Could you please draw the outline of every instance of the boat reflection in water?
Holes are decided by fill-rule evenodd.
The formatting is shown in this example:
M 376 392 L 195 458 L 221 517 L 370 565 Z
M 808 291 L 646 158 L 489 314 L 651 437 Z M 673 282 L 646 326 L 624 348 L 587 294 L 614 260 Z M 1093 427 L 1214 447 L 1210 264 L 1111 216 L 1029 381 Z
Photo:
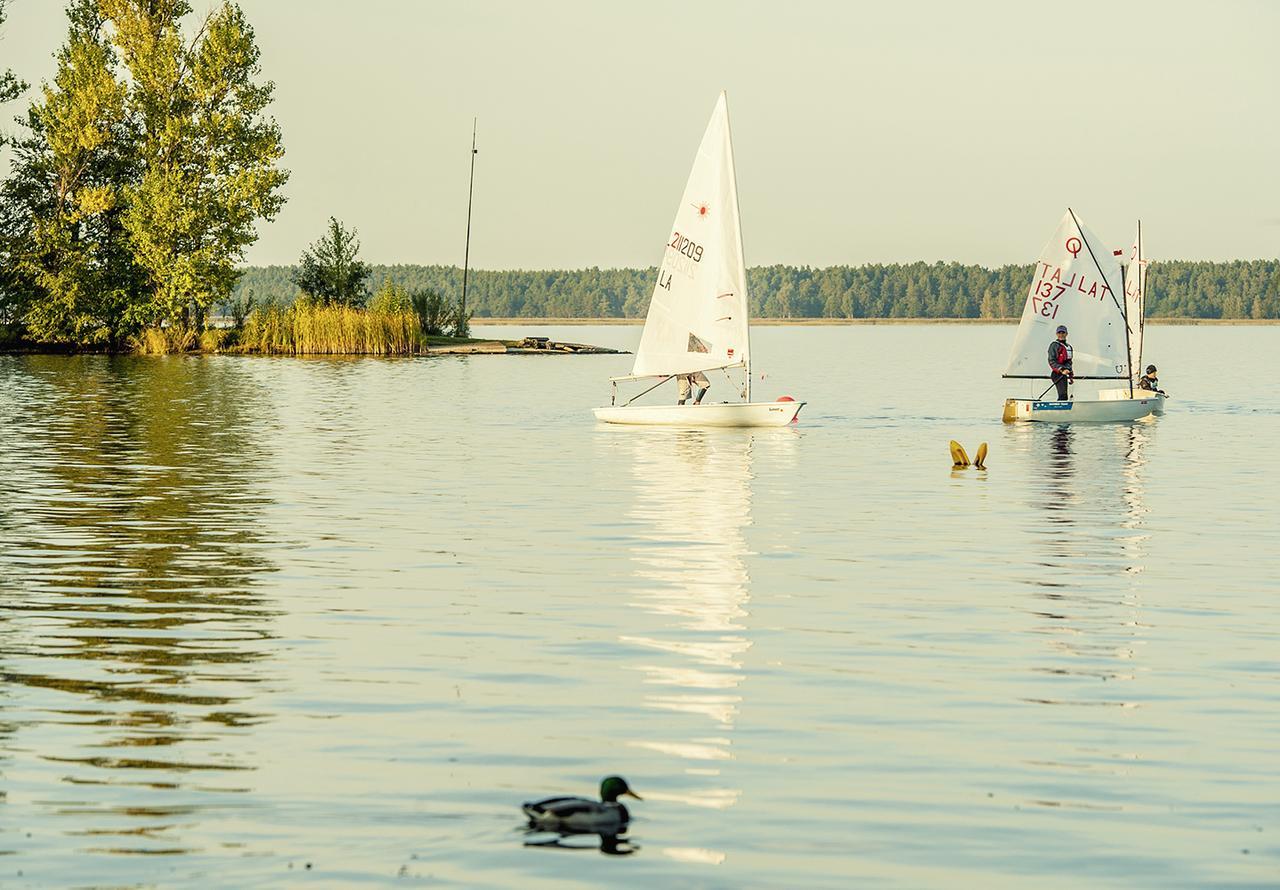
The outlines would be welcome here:
M 749 579 L 746 560 L 750 553 L 743 533 L 751 523 L 751 452 L 761 436 L 789 435 L 789 431 L 755 434 L 710 430 L 672 430 L 632 436 L 635 502 L 628 516 L 641 524 L 631 556 L 635 573 L 643 582 L 636 607 L 667 620 L 664 631 L 620 637 L 623 642 L 646 649 L 652 657 L 637 666 L 653 691 L 645 696 L 644 706 L 688 717 L 655 724 L 669 731 L 684 726 L 682 733 L 633 741 L 632 745 L 671 755 L 684 761 L 687 776 L 719 777 L 722 763 L 733 759 L 732 734 L 742 700 L 743 660 L 752 644 L 746 632 Z M 736 803 L 741 790 L 707 783 L 681 794 L 647 791 L 647 797 L 673 799 L 697 807 L 724 809 Z
M 1140 707 L 1134 684 L 1145 676 L 1141 661 L 1147 633 L 1138 578 L 1144 572 L 1149 535 L 1145 529 L 1145 452 L 1155 432 L 1151 424 L 1136 423 L 1112 426 L 1024 426 L 1006 441 L 1027 455 L 1029 465 L 1039 468 L 1028 476 L 1027 501 L 1037 519 L 1026 524 L 1024 542 L 1034 556 L 1021 562 L 1034 570 L 1024 581 L 1033 594 L 1025 610 L 1032 620 L 1026 631 L 1043 637 L 1047 644 L 1031 667 L 1039 677 L 1051 676 L 1051 683 L 1034 683 L 1023 701 L 1042 705 L 1097 708 L 1118 713 Z M 1078 760 L 1094 756 L 1067 745 L 1059 761 L 1049 757 L 1038 767 L 1079 770 Z M 1101 805 L 1107 794 L 1100 789 L 1096 802 L 1076 802 L 1080 806 Z M 1048 805 L 1064 805 L 1060 800 L 1036 801 Z
M 39 883 L 63 863 L 69 847 L 50 848 L 47 839 L 65 833 L 80 853 L 97 854 L 97 877 L 107 883 L 133 883 L 119 854 L 182 853 L 215 844 L 206 826 L 192 839 L 193 813 L 241 799 L 254 764 L 228 752 L 244 750 L 243 736 L 267 716 L 253 703 L 271 644 L 272 612 L 253 588 L 269 567 L 257 554 L 262 497 L 255 490 L 261 456 L 247 433 L 257 422 L 246 406 L 263 400 L 231 361 L 33 356 L 7 360 L 0 397 L 0 585 L 8 616 L 0 627 L 7 731 L 0 744 L 10 799 L 31 802 L 8 814 L 28 831 L 9 833 L 3 852 L 16 854 L 28 879 Z

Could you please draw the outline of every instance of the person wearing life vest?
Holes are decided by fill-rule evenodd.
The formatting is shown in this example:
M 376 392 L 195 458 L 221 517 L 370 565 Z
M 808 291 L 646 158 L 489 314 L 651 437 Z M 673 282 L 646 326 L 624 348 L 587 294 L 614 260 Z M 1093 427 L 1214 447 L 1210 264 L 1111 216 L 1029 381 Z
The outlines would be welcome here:
M 1056 330 L 1056 339 L 1050 343 L 1048 351 L 1048 360 L 1051 371 L 1051 379 L 1057 390 L 1058 401 L 1066 401 L 1068 397 L 1068 383 L 1073 382 L 1072 359 L 1073 351 L 1071 345 L 1067 341 L 1068 328 L 1064 325 L 1059 325 Z
M 1162 395 L 1166 394 L 1159 388 L 1156 365 L 1147 365 L 1145 374 L 1140 379 L 1138 383 L 1138 388 L 1144 390 L 1151 391 Z

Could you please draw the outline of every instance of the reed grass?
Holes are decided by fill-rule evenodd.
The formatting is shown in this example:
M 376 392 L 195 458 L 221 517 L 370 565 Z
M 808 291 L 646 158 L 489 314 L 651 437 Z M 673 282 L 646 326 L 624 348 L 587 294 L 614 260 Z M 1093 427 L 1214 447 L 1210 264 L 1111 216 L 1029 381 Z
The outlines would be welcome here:
M 249 315 L 239 336 L 238 351 L 271 354 L 304 355 L 412 355 L 425 351 L 417 314 L 411 308 L 392 304 L 375 304 L 366 309 L 342 305 L 323 305 L 305 300 L 300 300 L 289 306 L 272 305 L 256 307 Z
M 130 344 L 136 353 L 144 355 L 165 355 L 189 351 L 196 346 L 199 338 L 195 332 L 187 328 L 165 327 L 150 327 L 130 339 Z

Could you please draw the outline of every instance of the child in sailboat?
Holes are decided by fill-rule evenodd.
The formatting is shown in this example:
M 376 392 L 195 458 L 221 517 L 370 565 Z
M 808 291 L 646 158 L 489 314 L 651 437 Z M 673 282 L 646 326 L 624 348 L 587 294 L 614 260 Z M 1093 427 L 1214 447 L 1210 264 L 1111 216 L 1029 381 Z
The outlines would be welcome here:
M 1157 368 L 1153 365 L 1148 365 L 1144 374 L 1140 379 L 1138 383 L 1138 388 L 1143 390 L 1152 391 L 1162 395 L 1166 395 L 1158 386 Z
M 699 390 L 693 404 L 699 405 L 709 388 L 709 380 L 702 372 L 694 372 L 690 374 L 678 375 L 679 396 L 677 404 L 684 405 L 689 398 L 694 385 L 698 386 Z

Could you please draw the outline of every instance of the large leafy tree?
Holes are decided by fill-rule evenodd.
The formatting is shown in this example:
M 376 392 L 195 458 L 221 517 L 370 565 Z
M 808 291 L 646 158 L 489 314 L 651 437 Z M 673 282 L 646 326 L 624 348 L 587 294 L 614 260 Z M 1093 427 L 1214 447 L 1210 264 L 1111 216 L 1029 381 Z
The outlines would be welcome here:
M 28 336 L 41 340 L 117 346 L 144 326 L 162 323 L 199 330 L 210 305 L 228 298 L 246 248 L 256 239 L 256 220 L 273 218 L 284 203 L 280 191 L 289 174 L 278 166 L 283 154 L 278 126 L 264 114 L 274 87 L 261 79 L 253 32 L 237 5 L 225 1 L 211 11 L 189 41 L 180 22 L 191 10 L 188 0 L 70 0 L 68 41 L 58 55 L 58 71 L 26 115 L 26 134 L 16 141 L 14 173 L 0 193 L 0 262 L 10 269 L 5 286 L 7 316 L 19 319 Z
M 355 229 L 347 229 L 335 217 L 330 217 L 328 233 L 302 253 L 293 282 L 299 289 L 323 303 L 334 303 L 359 306 L 365 303 L 367 296 L 365 282 L 372 268 L 358 258 L 360 246 Z
M 0 260 L 7 268 L 4 292 L 5 315 L 21 321 L 29 336 L 42 341 L 118 345 L 127 324 L 132 294 L 142 282 L 125 238 L 121 218 L 121 190 L 134 165 L 128 149 L 130 134 L 125 108 L 126 88 L 114 75 L 115 55 L 104 34 L 103 20 L 94 0 L 75 0 L 67 10 L 70 23 L 68 41 L 57 54 L 58 69 L 52 84 L 45 84 L 25 119 L 26 135 L 15 140 L 13 174 L 0 191 Z
M 278 165 L 284 154 L 278 125 L 264 114 L 275 87 L 269 82 L 259 82 L 259 54 L 253 32 L 239 7 L 227 1 L 211 12 L 190 44 L 184 43 L 180 19 L 192 10 L 187 0 L 99 0 L 114 27 L 114 37 L 133 80 L 130 103 L 140 129 L 141 176 L 127 187 L 124 222 L 137 262 L 149 274 L 152 317 L 199 328 L 210 305 L 225 300 L 236 280 L 236 265 L 256 238 L 256 220 L 274 218 L 285 201 L 279 193 L 289 174 Z

